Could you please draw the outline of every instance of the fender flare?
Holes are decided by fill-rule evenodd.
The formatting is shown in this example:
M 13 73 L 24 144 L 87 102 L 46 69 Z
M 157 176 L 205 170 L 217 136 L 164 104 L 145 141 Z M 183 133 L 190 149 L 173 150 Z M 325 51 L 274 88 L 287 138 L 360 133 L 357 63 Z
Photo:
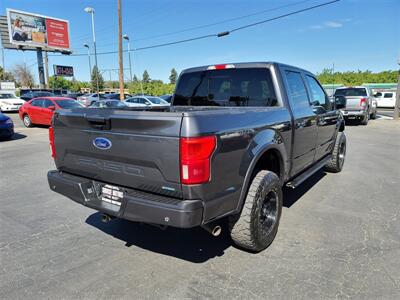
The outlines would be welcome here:
M 251 177 L 255 168 L 255 167 L 259 160 L 267 151 L 271 150 L 275 150 L 279 153 L 280 157 L 281 181 L 283 182 L 286 175 L 286 171 L 288 170 L 287 165 L 287 155 L 283 144 L 277 144 L 273 142 L 269 142 L 259 149 L 257 153 L 253 158 L 247 170 L 241 191 L 240 196 L 235 209 L 235 213 L 239 213 L 242 209 L 247 193 L 250 183 Z

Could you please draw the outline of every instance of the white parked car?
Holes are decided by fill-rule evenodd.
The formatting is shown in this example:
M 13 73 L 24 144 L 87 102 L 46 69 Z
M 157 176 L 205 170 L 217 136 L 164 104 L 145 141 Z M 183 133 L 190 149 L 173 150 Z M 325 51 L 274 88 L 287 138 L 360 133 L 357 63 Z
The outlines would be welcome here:
M 131 107 L 155 107 L 170 106 L 170 103 L 169 103 L 161 98 L 152 96 L 148 96 L 142 95 L 144 96 L 136 96 L 129 98 L 125 100 L 125 104 Z
M 7 111 L 18 111 L 20 107 L 21 106 L 26 102 L 17 97 L 14 93 L 10 92 L 0 92 L 0 111 L 4 112 Z
M 396 92 L 394 91 L 391 91 L 387 92 L 377 92 L 379 93 L 375 94 L 375 99 L 376 97 L 378 107 L 393 108 L 395 107 L 396 97 Z

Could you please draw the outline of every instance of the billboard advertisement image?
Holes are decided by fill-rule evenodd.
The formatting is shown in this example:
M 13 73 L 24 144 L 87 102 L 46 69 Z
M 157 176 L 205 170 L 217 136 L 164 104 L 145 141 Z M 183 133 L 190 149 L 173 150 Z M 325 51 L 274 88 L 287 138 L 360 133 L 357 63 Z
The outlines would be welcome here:
M 56 49 L 63 49 L 67 50 L 70 48 L 69 33 L 69 21 L 49 17 L 11 9 L 7 9 L 7 17 L 9 32 L 10 43 L 23 46 L 42 47 L 46 47 Z

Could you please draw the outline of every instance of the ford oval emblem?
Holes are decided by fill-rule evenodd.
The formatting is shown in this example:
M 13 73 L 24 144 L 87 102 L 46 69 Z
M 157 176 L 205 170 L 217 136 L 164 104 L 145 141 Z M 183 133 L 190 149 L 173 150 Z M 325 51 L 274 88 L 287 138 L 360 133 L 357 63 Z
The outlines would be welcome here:
M 103 137 L 99 137 L 93 140 L 93 145 L 97 148 L 102 150 L 106 150 L 111 148 L 112 146 L 112 142 L 108 139 Z

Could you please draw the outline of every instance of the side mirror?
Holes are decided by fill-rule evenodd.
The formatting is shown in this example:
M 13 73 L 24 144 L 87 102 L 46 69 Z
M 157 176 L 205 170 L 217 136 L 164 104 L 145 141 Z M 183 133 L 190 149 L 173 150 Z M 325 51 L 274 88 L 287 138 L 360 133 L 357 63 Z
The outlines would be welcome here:
M 55 106 L 49 106 L 48 109 L 53 111 L 57 108 Z
M 148 102 L 145 102 L 146 107 L 147 106 L 148 106 L 152 105 Z
M 344 109 L 346 106 L 347 102 L 345 97 L 343 96 L 337 96 L 334 98 L 336 109 Z

